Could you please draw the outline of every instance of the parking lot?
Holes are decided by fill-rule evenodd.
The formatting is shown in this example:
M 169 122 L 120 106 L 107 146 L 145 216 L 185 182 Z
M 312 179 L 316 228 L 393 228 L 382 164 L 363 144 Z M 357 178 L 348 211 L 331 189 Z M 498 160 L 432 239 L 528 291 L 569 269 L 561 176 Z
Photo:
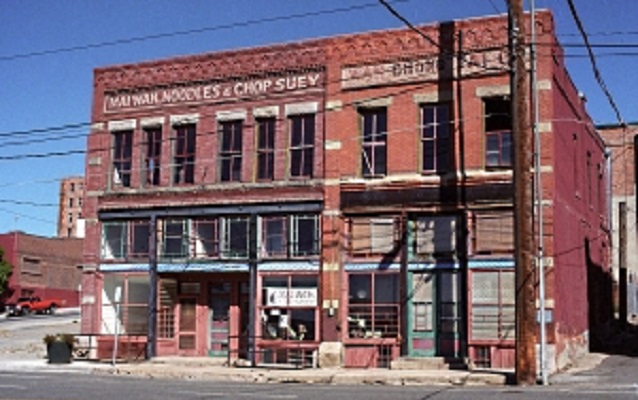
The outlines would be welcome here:
M 75 334 L 79 333 L 79 311 L 76 309 L 61 309 L 59 313 L 55 315 L 45 315 L 35 314 L 19 317 L 7 317 L 6 314 L 0 316 L 0 361 L 7 360 L 43 359 L 47 353 L 42 339 L 46 334 L 67 333 Z

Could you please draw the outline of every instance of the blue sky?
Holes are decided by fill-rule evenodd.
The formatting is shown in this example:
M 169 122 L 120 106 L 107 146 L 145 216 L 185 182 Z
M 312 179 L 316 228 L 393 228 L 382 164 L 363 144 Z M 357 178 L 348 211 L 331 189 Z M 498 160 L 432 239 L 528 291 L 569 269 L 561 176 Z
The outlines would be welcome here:
M 1 0 L 0 5 L 0 185 L 0 233 L 16 229 L 43 236 L 54 236 L 56 232 L 59 179 L 68 176 L 83 175 L 87 127 L 75 128 L 69 125 L 89 123 L 92 95 L 92 74 L 95 67 L 227 49 L 241 48 L 349 33 L 401 27 L 402 23 L 389 14 L 376 0 L 325 0 L 320 2 L 293 0 L 177 0 Z M 638 29 L 629 17 L 638 14 L 638 0 L 573 0 L 592 43 L 638 44 Z M 596 49 L 600 70 L 626 121 L 638 121 L 638 112 L 633 101 L 638 78 L 630 66 L 638 59 L 638 45 L 636 49 Z M 392 4 L 402 15 L 416 24 L 506 12 L 505 0 L 407 0 Z M 568 67 L 575 84 L 588 97 L 588 109 L 596 123 L 614 123 L 615 116 L 594 79 L 590 64 L 582 48 L 568 48 Z M 536 8 L 550 8 L 554 13 L 561 42 L 583 44 L 564 0 L 536 0 Z M 128 39 L 199 29 L 203 32 L 136 41 Z M 30 158 L 25 156 L 52 152 L 73 153 L 65 156 Z M 62 129 L 42 132 L 36 130 L 55 127 Z M 332 12 L 358 6 L 356 10 Z M 119 41 L 124 43 L 109 45 L 98 45 Z M 224 26 L 233 28 L 204 29 Z

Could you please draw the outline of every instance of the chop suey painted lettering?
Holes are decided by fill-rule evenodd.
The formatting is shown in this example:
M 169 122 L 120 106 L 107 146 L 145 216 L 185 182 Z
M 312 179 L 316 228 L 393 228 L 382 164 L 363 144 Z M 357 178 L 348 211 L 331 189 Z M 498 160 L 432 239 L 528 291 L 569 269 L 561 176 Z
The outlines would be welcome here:
M 229 100 L 241 98 L 251 98 L 271 94 L 300 91 L 319 88 L 323 85 L 322 73 L 314 72 L 310 73 L 280 77 L 269 77 L 257 79 L 184 86 L 149 90 L 126 93 L 106 94 L 104 98 L 104 112 L 113 112 L 141 108 L 146 108 L 176 104 L 210 102 Z

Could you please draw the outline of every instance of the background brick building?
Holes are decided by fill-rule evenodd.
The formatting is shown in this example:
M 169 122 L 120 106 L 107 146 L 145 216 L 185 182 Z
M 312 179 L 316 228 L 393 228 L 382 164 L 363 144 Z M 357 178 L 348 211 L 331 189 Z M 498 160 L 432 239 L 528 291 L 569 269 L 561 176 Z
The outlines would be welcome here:
M 62 299 L 66 307 L 78 307 L 79 299 L 81 277 L 82 249 L 82 240 L 70 238 L 46 238 L 15 231 L 0 235 L 0 246 L 4 251 L 5 260 L 13 266 L 13 271 L 9 283 L 9 289 L 4 298 L 5 302 L 15 301 L 18 297 L 29 296 L 37 296 L 43 299 Z
M 620 245 L 619 234 L 620 222 L 619 203 L 626 203 L 626 262 L 628 286 L 627 295 L 627 307 L 628 317 L 638 315 L 638 257 L 635 256 L 638 250 L 637 234 L 638 222 L 636 188 L 636 158 L 635 147 L 638 128 L 634 122 L 625 127 L 615 125 L 597 126 L 610 152 L 612 173 L 611 188 L 611 198 L 612 202 L 611 215 L 613 230 L 612 268 L 615 286 L 619 283 L 619 249 Z
M 71 177 L 62 179 L 60 187 L 59 207 L 57 237 L 84 237 L 84 220 L 82 216 L 82 207 L 84 195 L 84 177 Z

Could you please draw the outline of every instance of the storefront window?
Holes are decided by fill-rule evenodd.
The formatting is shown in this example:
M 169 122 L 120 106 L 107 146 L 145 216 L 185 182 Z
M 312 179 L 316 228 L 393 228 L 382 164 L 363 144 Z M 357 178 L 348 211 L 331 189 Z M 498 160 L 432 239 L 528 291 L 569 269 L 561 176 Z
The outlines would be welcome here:
M 120 334 L 139 335 L 145 335 L 148 331 L 147 327 L 148 311 L 149 285 L 149 279 L 147 275 L 136 275 L 106 274 L 104 280 L 102 298 L 102 318 L 103 322 L 102 327 L 102 333 L 109 334 L 113 334 L 117 331 Z
M 317 283 L 316 276 L 272 276 L 263 278 L 263 287 L 261 312 L 262 326 L 262 338 L 267 339 L 277 339 L 303 341 L 314 341 L 316 337 L 316 329 L 318 298 Z
M 399 273 L 356 273 L 349 276 L 348 334 L 350 338 L 396 338 L 399 333 L 399 317 L 400 313 L 399 294 Z

